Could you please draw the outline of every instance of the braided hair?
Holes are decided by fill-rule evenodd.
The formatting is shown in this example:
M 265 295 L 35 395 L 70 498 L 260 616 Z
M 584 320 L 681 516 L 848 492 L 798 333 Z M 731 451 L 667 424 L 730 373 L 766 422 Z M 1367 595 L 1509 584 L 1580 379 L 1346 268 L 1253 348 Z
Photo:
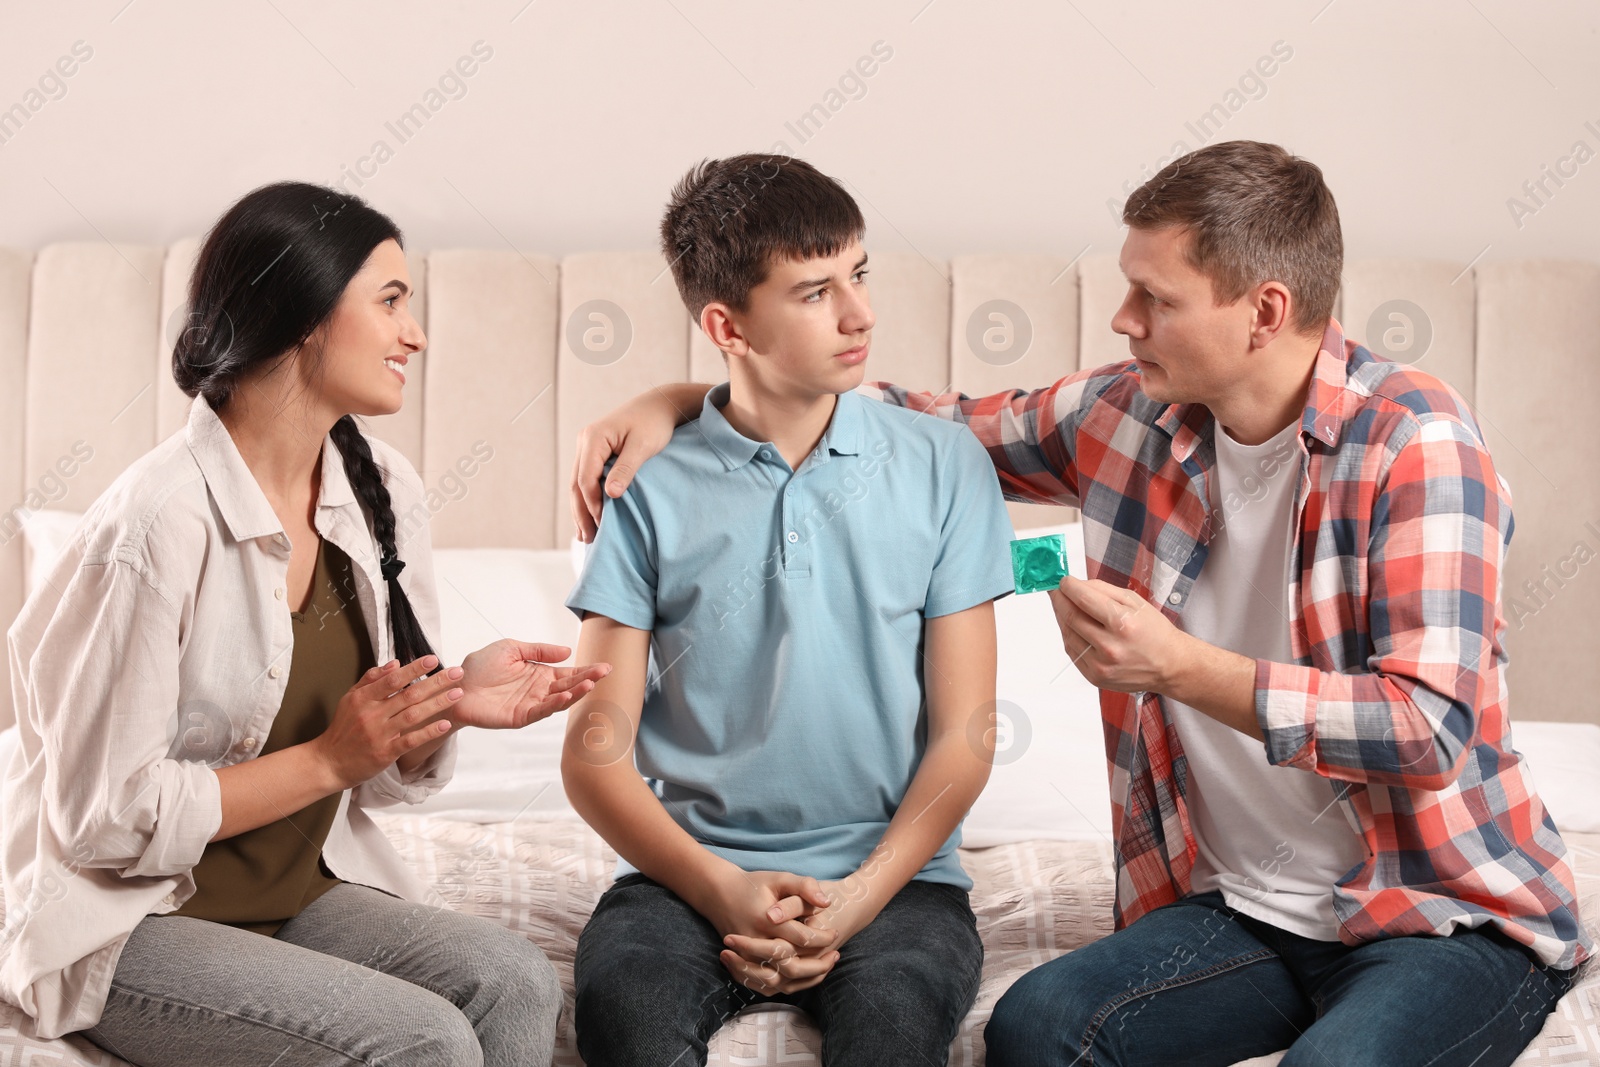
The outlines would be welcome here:
M 403 245 L 402 234 L 392 220 L 349 193 L 309 183 L 279 181 L 246 194 L 220 217 L 204 239 L 189 286 L 187 321 L 174 343 L 172 369 L 177 384 L 189 397 L 204 396 L 215 410 L 224 407 L 245 374 L 305 344 L 329 320 L 349 283 L 379 244 L 388 239 Z M 398 578 L 405 564 L 396 551 L 396 522 L 383 470 L 374 459 L 369 443 L 351 415 L 343 415 L 330 432 L 380 548 L 380 569 L 389 591 L 390 623 L 396 657 L 404 664 L 433 652 Z

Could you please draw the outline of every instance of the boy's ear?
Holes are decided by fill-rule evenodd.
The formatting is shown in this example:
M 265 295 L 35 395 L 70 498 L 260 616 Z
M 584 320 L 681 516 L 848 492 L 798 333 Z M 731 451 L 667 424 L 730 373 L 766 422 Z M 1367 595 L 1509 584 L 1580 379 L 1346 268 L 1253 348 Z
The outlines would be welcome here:
M 749 344 L 739 323 L 735 320 L 733 310 L 725 303 L 714 301 L 705 305 L 700 316 L 700 326 L 703 331 L 724 356 L 749 354 Z

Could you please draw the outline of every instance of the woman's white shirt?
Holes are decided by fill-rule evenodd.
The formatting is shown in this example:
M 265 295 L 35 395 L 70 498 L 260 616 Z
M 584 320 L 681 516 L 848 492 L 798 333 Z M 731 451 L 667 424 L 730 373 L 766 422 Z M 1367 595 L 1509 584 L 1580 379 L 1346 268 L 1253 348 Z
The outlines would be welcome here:
M 0 939 L 0 994 L 30 1017 L 36 1037 L 50 1039 L 97 1023 L 119 955 L 128 935 L 146 915 L 172 912 L 196 892 L 190 872 L 222 820 L 216 769 L 255 757 L 267 737 L 285 692 L 292 653 L 292 628 L 286 584 L 291 542 L 213 408 L 199 397 L 191 405 L 187 426 L 129 467 L 91 507 L 45 584 L 33 591 L 7 635 L 20 743 L 4 773 L 2 877 L 7 911 Z M 423 765 L 406 775 L 395 766 L 344 795 L 322 855 L 335 876 L 409 899 L 439 904 L 362 809 L 423 801 L 449 781 L 457 753 L 454 733 Z M 322 482 L 314 520 L 317 531 L 352 559 L 356 594 L 378 664 L 393 658 L 387 587 L 378 570 L 378 548 L 331 436 L 322 448 Z M 424 485 L 397 450 L 368 437 L 393 502 L 403 587 L 429 640 L 438 648 L 439 622 Z

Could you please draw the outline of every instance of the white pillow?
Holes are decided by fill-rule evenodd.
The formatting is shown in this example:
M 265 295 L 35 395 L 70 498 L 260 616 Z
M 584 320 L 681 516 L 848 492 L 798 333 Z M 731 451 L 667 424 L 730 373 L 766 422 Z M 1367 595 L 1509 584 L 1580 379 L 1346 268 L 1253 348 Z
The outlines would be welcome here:
M 25 569 L 24 596 L 31 594 L 32 590 L 44 585 L 57 560 L 65 549 L 83 516 L 81 512 L 46 509 L 29 512 L 23 522 Z
M 1097 692 L 1067 660 L 1046 594 L 1004 597 L 996 606 L 999 647 L 996 697 L 1021 707 L 1028 724 L 1010 733 L 1031 736 L 1020 759 L 998 747 L 990 782 L 968 817 L 963 842 L 975 847 L 1037 837 L 1079 837 L 1110 833 L 1110 803 Z M 1524 756 L 1535 788 L 1559 830 L 1571 832 L 1600 832 L 1600 725 L 1517 720 L 1513 714 L 1512 744 Z M 1069 556 L 1069 572 L 1081 578 L 1086 574 L 1081 526 L 1075 524 L 1017 531 L 1018 539 L 1062 531 Z
M 583 542 L 575 536 L 571 540 L 569 546 L 569 557 L 574 578 L 581 576 L 592 544 Z
M 1037 838 L 1072 840 L 1110 838 L 1110 807 L 1097 691 L 1068 663 L 1046 594 L 1005 597 L 997 603 L 999 735 L 996 769 L 965 823 L 963 842 L 973 848 Z M 503 635 L 575 646 L 579 623 L 563 605 L 589 546 L 574 540 L 566 550 L 435 550 L 443 622 L 442 655 L 452 663 Z M 559 714 L 519 731 L 463 730 L 454 780 L 418 810 L 484 822 L 513 817 L 521 811 L 569 810 L 558 769 L 566 715 Z M 1085 574 L 1081 527 L 1070 524 L 1020 532 L 1018 537 L 1063 532 L 1071 574 Z
M 966 820 L 963 843 L 976 847 L 1034 838 L 1077 839 L 1110 838 L 1110 806 L 1097 692 L 1067 660 L 1046 594 L 1005 597 L 997 603 L 999 746 L 991 780 Z M 574 539 L 565 550 L 436 549 L 434 555 L 443 624 L 440 654 L 450 664 L 503 636 L 575 647 L 580 624 L 563 603 L 590 547 Z M 525 810 L 569 810 L 558 772 L 566 715 L 559 713 L 519 731 L 463 731 L 455 780 L 419 809 L 486 821 L 510 818 Z M 1600 832 L 1600 725 L 1513 721 L 1513 745 L 1525 757 L 1539 795 L 1562 831 Z M 28 591 L 43 582 L 81 520 L 82 513 L 45 509 L 31 513 L 24 523 Z M 1086 574 L 1081 527 L 1075 523 L 1016 532 L 1018 538 L 1063 532 L 1072 574 Z
M 542 550 L 488 549 L 435 549 L 434 564 L 440 600 L 442 630 L 439 653 L 448 664 L 459 664 L 466 655 L 503 637 L 575 648 L 580 623 L 563 603 L 575 580 L 571 549 Z M 519 730 L 463 730 L 458 741 L 458 758 L 454 779 L 442 791 L 410 810 L 424 812 L 449 812 L 452 818 L 486 822 L 512 818 L 525 811 L 570 810 L 560 779 L 560 756 L 566 721 L 564 711 Z
M 1098 692 L 1068 660 L 1046 592 L 1007 596 L 996 602 L 998 728 L 995 763 L 988 784 L 964 822 L 963 843 L 974 848 L 1030 839 L 1110 840 L 1111 813 Z M 1070 574 L 1082 578 L 1086 572 L 1081 525 L 1074 523 L 1016 531 L 1017 538 L 1063 533 Z
M 442 621 L 439 653 L 446 663 L 457 664 L 469 653 L 504 636 L 534 642 L 575 646 L 578 630 L 577 618 L 563 606 L 586 547 L 575 540 L 567 550 L 435 549 L 434 558 Z M 487 822 L 512 817 L 537 798 L 526 810 L 569 809 L 559 777 L 560 748 L 565 728 L 565 714 L 559 713 L 519 731 L 466 730 L 460 735 L 456 776 L 447 788 L 417 807 L 422 811 L 450 811 L 457 817 L 475 817 Z M 23 523 L 26 556 L 25 593 L 44 583 L 82 518 L 82 513 L 45 509 L 30 513 Z
M 1067 662 L 1046 594 L 1004 597 L 997 605 L 1000 748 L 990 782 L 965 822 L 964 842 L 975 847 L 1033 838 L 1090 839 L 1109 834 L 1110 816 L 1097 693 Z M 591 547 L 573 538 L 565 550 L 435 549 L 434 561 L 442 621 L 439 655 L 451 665 L 502 636 L 575 648 L 580 623 L 563 604 Z M 524 810 L 569 810 L 558 768 L 566 716 L 561 712 L 518 731 L 464 730 L 460 736 L 456 772 L 450 785 L 415 809 L 487 822 L 512 817 Z M 43 581 L 82 517 L 76 512 L 40 510 L 26 520 L 29 589 Z M 1071 574 L 1085 574 L 1081 528 L 1076 523 L 1018 532 L 1017 537 L 1064 533 Z
M 1561 831 L 1600 833 L 1600 725 L 1516 720 L 1513 712 L 1511 739 L 1513 749 L 1522 754 L 1535 789 Z

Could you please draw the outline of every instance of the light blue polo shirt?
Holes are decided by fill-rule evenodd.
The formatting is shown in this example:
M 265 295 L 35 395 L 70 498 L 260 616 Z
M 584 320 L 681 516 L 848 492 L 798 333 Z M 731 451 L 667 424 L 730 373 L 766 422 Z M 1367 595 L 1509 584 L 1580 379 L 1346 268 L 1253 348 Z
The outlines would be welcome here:
M 793 472 L 773 445 L 742 437 L 718 410 L 730 397 L 726 383 L 709 391 L 699 419 L 679 427 L 665 450 L 643 466 L 621 498 L 608 499 L 582 575 L 565 604 L 652 633 L 650 673 L 635 746 L 636 765 L 677 823 L 706 848 L 747 870 L 783 870 L 825 879 L 841 879 L 861 865 L 876 846 L 910 785 L 925 748 L 923 622 L 998 598 L 1013 589 L 1008 545 L 1012 532 L 993 465 L 979 441 L 963 426 L 844 392 L 814 452 Z M 958 858 L 959 826 L 916 878 L 972 888 Z M 636 870 L 622 860 L 616 877 Z

